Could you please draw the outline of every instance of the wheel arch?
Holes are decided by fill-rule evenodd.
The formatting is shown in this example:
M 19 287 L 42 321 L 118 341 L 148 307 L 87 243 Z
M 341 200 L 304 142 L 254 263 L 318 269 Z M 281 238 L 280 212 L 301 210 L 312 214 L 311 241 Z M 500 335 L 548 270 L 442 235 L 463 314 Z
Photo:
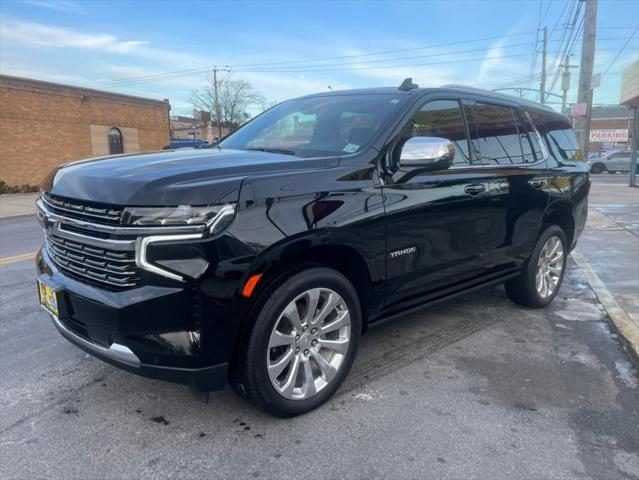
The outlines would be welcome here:
M 540 235 L 549 225 L 557 225 L 563 230 L 566 237 L 567 247 L 570 250 L 575 234 L 575 224 L 573 212 L 573 205 L 569 202 L 557 202 L 557 203 L 548 208 L 544 215 Z
M 365 254 L 352 246 L 341 243 L 332 243 L 320 242 L 316 239 L 300 238 L 271 248 L 266 251 L 255 260 L 244 282 L 253 275 L 261 274 L 260 280 L 250 298 L 251 303 L 256 303 L 261 295 L 272 285 L 297 270 L 313 266 L 322 266 L 336 270 L 346 277 L 352 284 L 358 295 L 362 316 L 362 325 L 365 330 L 370 311 L 371 298 L 371 289 L 375 272 L 370 271 L 375 267 L 365 260 Z

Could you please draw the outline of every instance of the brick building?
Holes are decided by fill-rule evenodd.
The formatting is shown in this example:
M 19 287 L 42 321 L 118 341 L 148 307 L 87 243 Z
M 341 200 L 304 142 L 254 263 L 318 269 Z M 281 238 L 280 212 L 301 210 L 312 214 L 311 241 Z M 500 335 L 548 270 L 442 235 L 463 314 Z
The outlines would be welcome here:
M 168 102 L 64 85 L 31 79 L 0 75 L 0 179 L 10 186 L 29 185 L 38 185 L 52 168 L 65 162 L 103 155 L 160 150 L 169 144 L 169 106 Z
M 618 150 L 630 150 L 632 139 L 633 117 L 631 109 L 623 105 L 615 105 L 613 106 L 593 106 L 590 133 L 589 152 L 596 152 L 601 153 L 605 151 Z M 603 136 L 609 138 L 604 141 L 597 141 Z M 618 139 L 614 139 L 615 135 L 616 133 Z

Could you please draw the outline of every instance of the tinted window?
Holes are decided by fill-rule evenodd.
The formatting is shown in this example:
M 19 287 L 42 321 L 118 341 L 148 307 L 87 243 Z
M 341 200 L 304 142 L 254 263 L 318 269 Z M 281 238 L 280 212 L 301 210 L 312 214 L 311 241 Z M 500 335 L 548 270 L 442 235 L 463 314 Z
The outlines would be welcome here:
M 518 120 L 518 124 L 524 159 L 527 162 L 534 162 L 543 159 L 543 153 L 540 146 L 538 135 L 527 116 L 516 113 Z
M 471 113 L 469 117 L 471 141 L 474 154 L 473 163 L 492 165 L 506 165 L 522 163 L 525 161 L 522 152 L 521 140 L 517 126 L 513 110 L 509 108 L 478 103 L 467 108 Z
M 459 102 L 450 100 L 438 100 L 426 103 L 418 112 L 417 110 L 406 129 L 404 141 L 415 136 L 425 136 L 446 138 L 455 144 L 456 150 L 453 165 L 460 165 L 469 164 L 468 147 L 464 122 Z
M 553 157 L 559 160 L 582 160 L 583 156 L 579 148 L 576 136 L 568 120 L 558 116 L 541 112 L 526 112 L 533 123 Z
M 348 155 L 359 151 L 369 144 L 375 135 L 404 101 L 403 95 L 363 95 L 332 95 L 302 98 L 283 102 L 254 119 L 218 144 L 221 148 L 244 149 L 286 149 L 299 156 Z

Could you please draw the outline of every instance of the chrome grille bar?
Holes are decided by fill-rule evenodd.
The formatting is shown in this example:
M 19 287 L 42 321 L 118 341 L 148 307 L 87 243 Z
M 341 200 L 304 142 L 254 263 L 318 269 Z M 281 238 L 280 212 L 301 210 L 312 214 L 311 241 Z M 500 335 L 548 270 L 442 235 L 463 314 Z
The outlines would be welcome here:
M 122 216 L 122 210 L 108 207 L 99 207 L 69 200 L 68 199 L 56 198 L 48 194 L 43 194 L 41 197 L 44 204 L 54 212 L 70 214 L 71 216 L 88 217 L 93 221 L 100 220 L 104 223 L 111 224 L 119 224 Z
M 47 252 L 55 264 L 62 270 L 72 275 L 77 275 L 99 285 L 115 288 L 127 288 L 137 286 L 140 282 L 141 278 L 139 269 L 135 263 L 134 252 L 111 251 L 107 249 L 102 249 L 72 241 L 57 236 L 48 232 L 45 236 Z

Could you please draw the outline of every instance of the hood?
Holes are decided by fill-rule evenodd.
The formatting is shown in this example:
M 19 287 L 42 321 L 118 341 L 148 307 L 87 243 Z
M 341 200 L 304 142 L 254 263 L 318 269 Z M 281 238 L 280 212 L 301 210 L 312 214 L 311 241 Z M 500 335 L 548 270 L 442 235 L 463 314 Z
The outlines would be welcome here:
M 45 183 L 44 189 L 55 195 L 75 199 L 118 205 L 129 205 L 144 206 L 217 204 L 238 201 L 241 182 L 249 176 L 270 174 L 294 170 L 326 168 L 337 166 L 340 159 L 310 159 L 259 151 L 207 149 L 203 150 L 178 150 L 90 159 L 63 165 L 53 172 Z

